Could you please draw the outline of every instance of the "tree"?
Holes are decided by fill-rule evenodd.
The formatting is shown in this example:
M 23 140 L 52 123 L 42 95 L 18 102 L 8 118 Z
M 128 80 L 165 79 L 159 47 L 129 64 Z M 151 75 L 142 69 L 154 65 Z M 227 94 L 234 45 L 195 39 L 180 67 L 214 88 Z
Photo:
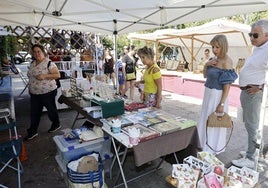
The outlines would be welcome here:
M 14 58 L 15 52 L 16 54 L 18 44 L 16 40 L 16 37 L 15 36 L 8 35 L 4 36 L 0 36 L 0 60 L 1 62 L 3 57 L 8 57 L 13 56 Z M 10 27 L 6 26 L 4 27 L 8 30 L 6 31 L 10 31 Z
M 7 56 L 6 47 L 6 41 L 5 36 L 0 36 L 0 60 L 2 60 L 2 58 Z
M 118 57 L 122 52 L 123 54 L 123 48 L 124 46 L 128 46 L 132 44 L 135 45 L 136 48 L 139 48 L 144 46 L 147 44 L 143 41 L 131 41 L 131 40 L 127 38 L 127 34 L 122 34 L 117 36 L 117 53 Z M 103 35 L 105 36 L 101 36 L 101 40 L 104 48 L 109 48 L 107 49 L 113 50 L 114 46 L 113 41 L 113 36 L 109 35 Z
M 113 49 L 113 38 L 112 40 L 111 36 L 107 36 L 109 35 L 105 36 L 101 36 L 100 38 L 101 40 L 101 44 L 102 43 L 104 48 L 107 48 L 111 50 Z

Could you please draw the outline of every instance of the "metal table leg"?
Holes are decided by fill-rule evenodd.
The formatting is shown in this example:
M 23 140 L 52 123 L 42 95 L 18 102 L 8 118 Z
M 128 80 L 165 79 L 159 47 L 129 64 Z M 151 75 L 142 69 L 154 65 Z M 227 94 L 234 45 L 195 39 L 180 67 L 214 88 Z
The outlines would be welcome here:
M 124 154 L 123 155 L 121 161 L 121 166 L 123 167 L 127 154 L 128 148 L 125 148 L 124 152 L 123 152 L 121 153 L 117 153 L 120 155 L 118 156 L 122 155 L 122 153 Z M 115 179 L 115 185 L 117 183 L 119 179 L 120 174 L 119 171 Z
M 119 156 L 116 146 L 113 136 L 112 138 L 112 142 L 116 157 L 120 171 L 124 184 L 125 188 L 128 188 L 126 179 L 125 178 L 124 172 L 122 166 Z
M 79 112 L 77 112 L 77 114 L 73 122 L 71 129 L 73 129 L 74 126 L 78 118 L 79 114 Z
M 160 167 L 164 161 L 164 156 L 160 161 L 156 167 L 140 175 L 126 181 L 126 183 L 128 183 L 138 179 L 142 177 L 152 173 L 158 170 L 159 168 L 160 170 Z M 120 184 L 119 184 L 115 186 L 114 187 L 114 188 L 119 187 L 124 184 L 122 183 Z
M 112 170 L 116 160 L 116 157 L 113 157 L 113 159 L 109 169 L 110 179 L 112 179 Z M 117 151 L 119 155 L 120 156 L 124 154 L 126 152 L 119 152 L 121 148 L 122 144 L 119 144 L 118 148 L 117 146 Z

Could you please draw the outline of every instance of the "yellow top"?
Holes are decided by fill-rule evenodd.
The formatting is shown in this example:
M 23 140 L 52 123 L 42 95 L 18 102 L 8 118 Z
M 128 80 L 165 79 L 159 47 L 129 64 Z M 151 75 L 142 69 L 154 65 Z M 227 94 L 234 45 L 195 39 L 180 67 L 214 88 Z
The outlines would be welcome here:
M 143 76 L 144 80 L 144 92 L 145 96 L 149 94 L 149 93 L 154 94 L 158 93 L 157 92 L 157 86 L 155 82 L 153 81 L 160 78 L 161 78 L 161 73 L 160 69 L 156 63 L 155 62 L 152 66 L 146 69 Z M 157 70 L 159 71 L 156 71 Z

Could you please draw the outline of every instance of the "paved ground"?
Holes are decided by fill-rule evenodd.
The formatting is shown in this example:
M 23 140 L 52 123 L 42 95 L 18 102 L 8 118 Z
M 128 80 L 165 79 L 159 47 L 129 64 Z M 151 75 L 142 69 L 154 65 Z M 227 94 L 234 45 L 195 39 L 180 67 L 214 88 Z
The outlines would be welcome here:
M 44 113 L 42 119 L 39 130 L 39 137 L 32 141 L 25 143 L 29 160 L 23 162 L 24 170 L 24 174 L 22 174 L 22 187 L 29 188 L 48 188 L 46 187 L 62 188 L 66 187 L 66 174 L 62 173 L 55 159 L 55 156 L 57 152 L 56 146 L 52 138 L 56 135 L 61 133 L 60 131 L 56 133 L 48 134 L 47 130 L 50 126 L 46 113 Z M 163 92 L 163 99 L 162 108 L 172 113 L 189 119 L 198 120 L 201 104 L 201 100 L 168 92 Z M 237 158 L 240 150 L 245 150 L 247 145 L 246 141 L 247 137 L 246 131 L 242 123 L 236 118 L 237 110 L 236 108 L 230 107 L 230 114 L 232 115 L 235 126 L 233 134 L 229 144 L 225 152 L 219 155 L 218 158 L 228 167 L 232 159 Z M 20 79 L 17 77 L 13 79 L 14 94 L 15 98 L 16 117 L 18 129 L 20 134 L 25 135 L 29 124 L 29 97 L 26 92 L 20 97 L 16 97 L 24 87 Z M 171 173 L 171 163 L 164 162 L 161 169 L 152 174 L 139 179 L 128 184 L 130 188 L 138 188 L 140 187 L 153 188 L 172 187 L 165 182 L 165 177 Z M 268 172 L 267 174 L 268 161 L 265 160 L 259 163 L 258 170 L 260 174 L 259 182 L 262 188 L 268 187 Z M 128 157 L 125 167 L 127 177 L 133 177 L 141 173 L 143 169 L 148 167 L 146 165 L 141 168 L 136 168 L 133 164 L 133 157 Z M 68 110 L 60 110 L 60 117 L 63 129 L 69 127 L 76 114 L 75 112 Z M 13 172 L 8 170 L 4 172 L 4 174 L 0 176 L 0 183 L 7 184 L 10 188 L 16 187 L 16 177 Z M 107 177 L 106 180 L 108 187 L 112 187 L 114 181 Z M 268 131 L 268 127 L 264 126 L 264 135 L 267 135 Z M 148 168 L 157 163 L 157 161 L 153 161 Z M 265 137 L 265 143 L 268 143 L 268 137 Z M 82 119 L 78 124 L 83 123 Z

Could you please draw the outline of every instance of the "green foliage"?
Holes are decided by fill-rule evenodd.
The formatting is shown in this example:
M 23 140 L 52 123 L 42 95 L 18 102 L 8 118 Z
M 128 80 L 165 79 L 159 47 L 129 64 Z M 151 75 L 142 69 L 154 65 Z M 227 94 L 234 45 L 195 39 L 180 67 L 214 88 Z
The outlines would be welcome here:
M 99 39 L 101 39 L 101 43 L 102 43 L 104 48 L 107 48 L 112 50 L 113 48 L 113 41 L 112 37 L 107 35 L 108 36 L 103 36 Z
M 0 61 L 1 61 L 3 57 L 7 57 L 11 55 L 12 56 L 14 57 L 15 54 L 17 49 L 16 37 L 12 36 L 0 36 Z
M 124 52 L 123 51 L 124 46 L 129 46 L 133 44 L 137 49 L 142 47 L 146 45 L 148 45 L 145 41 L 141 40 L 140 41 L 138 40 L 131 41 L 131 40 L 127 38 L 127 34 L 117 35 L 117 55 L 119 55 Z M 112 50 L 114 49 L 113 40 L 113 36 L 107 35 L 103 36 L 101 36 L 101 40 L 104 48 L 108 48 L 108 49 Z
M 263 11 L 259 12 L 250 14 L 249 24 L 251 24 L 257 20 L 264 19 L 268 19 L 268 11 Z
M 0 36 L 0 60 L 2 60 L 2 58 L 7 56 L 6 47 L 6 43 L 5 36 Z
M 6 41 L 7 45 L 6 48 L 8 54 L 14 56 L 17 51 L 17 47 L 18 45 L 17 40 L 15 36 L 6 36 Z
M 127 34 L 121 34 L 123 35 L 118 35 L 117 40 L 117 54 L 118 56 L 123 53 L 123 50 L 124 46 L 129 46 L 130 44 L 130 40 L 127 38 Z
M 2 60 L 4 57 L 9 58 L 14 57 L 16 52 L 17 52 L 17 46 L 18 48 L 17 40 L 15 36 L 7 35 L 5 36 L 0 36 L 0 69 L 1 71 Z M 6 26 L 7 31 L 10 31 L 10 27 Z

